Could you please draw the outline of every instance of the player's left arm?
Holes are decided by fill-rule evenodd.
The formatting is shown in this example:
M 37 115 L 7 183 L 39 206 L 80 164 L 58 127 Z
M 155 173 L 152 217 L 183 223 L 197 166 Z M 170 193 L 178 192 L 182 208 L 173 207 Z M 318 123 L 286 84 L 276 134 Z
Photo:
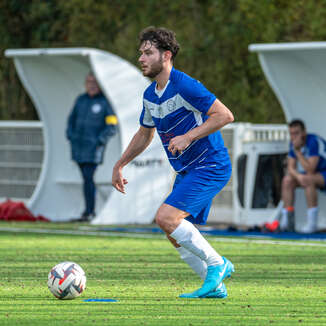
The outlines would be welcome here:
M 189 131 L 185 134 L 191 139 L 191 142 L 198 139 L 205 137 L 214 132 L 220 129 L 226 125 L 234 121 L 234 117 L 231 111 L 220 101 L 216 99 L 208 111 L 207 114 L 209 117 L 203 124 Z
M 295 154 L 298 160 L 303 168 L 307 174 L 314 174 L 316 171 L 317 166 L 319 162 L 320 157 L 319 154 L 319 144 L 315 136 L 314 138 L 311 137 L 309 138 L 301 140 L 301 144 L 299 140 L 298 139 L 297 144 L 293 144 L 294 146 Z M 305 145 L 305 142 L 308 149 L 308 156 L 306 157 L 302 154 L 301 149 L 301 147 Z
M 104 106 L 105 110 L 105 116 L 103 116 L 104 122 L 104 127 L 98 136 L 98 145 L 105 145 L 111 137 L 112 137 L 117 133 L 118 127 L 117 129 L 118 121 L 117 117 L 115 114 L 110 104 L 106 101 L 102 104 Z
M 188 131 L 187 133 L 183 135 L 177 136 L 171 139 L 168 149 L 174 156 L 176 152 L 180 153 L 184 150 L 194 141 L 201 138 L 205 137 L 214 132 L 220 129 L 229 123 L 234 122 L 234 117 L 232 113 L 222 102 L 217 99 L 215 100 L 207 112 L 208 118 L 204 123 L 197 127 Z
M 302 154 L 300 150 L 298 152 L 296 149 L 295 153 L 297 157 L 298 160 L 303 168 L 306 172 L 308 174 L 313 174 L 316 172 L 316 168 L 320 159 L 319 156 L 311 156 L 307 158 Z

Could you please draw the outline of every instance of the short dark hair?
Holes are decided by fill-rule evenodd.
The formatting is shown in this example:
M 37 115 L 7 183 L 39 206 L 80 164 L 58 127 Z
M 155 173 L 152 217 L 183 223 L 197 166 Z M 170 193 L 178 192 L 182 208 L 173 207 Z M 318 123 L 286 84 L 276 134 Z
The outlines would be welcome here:
M 155 46 L 158 50 L 163 51 L 170 51 L 172 54 L 172 61 L 176 56 L 180 47 L 178 43 L 174 32 L 163 27 L 159 27 L 149 26 L 140 32 L 139 36 L 140 46 L 143 42 L 148 41 Z
M 295 119 L 293 120 L 287 125 L 291 128 L 295 127 L 299 127 L 304 131 L 306 130 L 305 125 L 303 121 L 299 119 Z

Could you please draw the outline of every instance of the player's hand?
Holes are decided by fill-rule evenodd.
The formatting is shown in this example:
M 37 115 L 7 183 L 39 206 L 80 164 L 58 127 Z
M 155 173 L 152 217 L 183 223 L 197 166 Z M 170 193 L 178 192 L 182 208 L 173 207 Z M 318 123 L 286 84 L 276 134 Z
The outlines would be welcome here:
M 295 137 L 297 138 L 293 139 L 293 146 L 295 150 L 299 151 L 304 144 L 303 139 L 300 137 Z
M 125 190 L 124 185 L 125 185 L 129 182 L 122 176 L 122 168 L 120 167 L 115 167 L 113 168 L 112 177 L 112 184 L 114 188 L 120 192 L 125 194 Z
M 168 149 L 172 154 L 174 157 L 178 151 L 181 155 L 185 149 L 191 144 L 191 140 L 189 136 L 186 134 L 184 135 L 177 136 L 171 139 L 169 143 Z
M 300 186 L 305 187 L 306 187 L 312 184 L 312 180 L 307 175 L 303 174 L 299 174 L 297 177 L 298 183 L 299 181 Z

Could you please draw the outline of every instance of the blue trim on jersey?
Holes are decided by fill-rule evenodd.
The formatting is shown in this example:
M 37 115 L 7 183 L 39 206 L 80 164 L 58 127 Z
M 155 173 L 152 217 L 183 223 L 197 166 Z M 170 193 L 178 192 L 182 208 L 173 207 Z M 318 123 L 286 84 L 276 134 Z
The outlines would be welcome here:
M 193 168 L 214 165 L 218 168 L 224 168 L 230 165 L 229 155 L 223 141 L 220 131 L 215 132 L 191 143 L 189 147 L 180 154 L 179 153 L 174 156 L 168 150 L 169 143 L 172 138 L 186 133 L 190 130 L 197 127 L 203 123 L 208 119 L 207 113 L 210 108 L 216 99 L 215 95 L 210 92 L 198 81 L 190 77 L 184 73 L 172 68 L 169 80 L 170 81 L 160 98 L 155 92 L 156 82 L 154 82 L 144 91 L 143 105 L 143 109 L 140 116 L 140 124 L 144 127 L 151 128 L 155 127 L 161 139 L 162 143 L 171 165 L 178 172 L 186 171 Z
M 316 168 L 316 172 L 326 171 L 326 141 L 321 137 L 317 135 L 313 134 L 307 134 L 306 138 L 306 142 L 304 147 L 301 150 L 303 154 L 306 158 L 317 156 L 319 157 L 319 160 Z M 297 159 L 296 154 L 295 154 L 292 142 L 290 142 L 290 149 L 288 155 L 290 157 Z M 299 166 L 297 170 L 301 173 L 305 172 L 302 167 Z

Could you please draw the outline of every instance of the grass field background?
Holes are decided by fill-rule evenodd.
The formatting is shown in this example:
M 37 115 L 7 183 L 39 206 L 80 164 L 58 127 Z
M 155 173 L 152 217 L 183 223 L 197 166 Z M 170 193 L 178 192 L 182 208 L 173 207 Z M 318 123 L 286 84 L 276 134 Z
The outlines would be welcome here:
M 0 236 L 0 325 L 167 325 L 171 326 L 222 325 L 326 325 L 326 243 L 285 241 L 275 244 L 249 240 L 234 242 L 227 238 L 217 241 L 214 237 L 207 238 L 217 251 L 228 258 L 234 263 L 236 270 L 231 279 L 225 281 L 230 296 L 226 299 L 179 299 L 178 295 L 186 291 L 192 291 L 201 285 L 200 280 L 180 258 L 177 253 L 163 236 L 133 238 L 132 235 L 123 237 L 113 236 L 97 236 L 60 234 L 44 234 L 1 231 Z M 87 288 L 80 298 L 69 301 L 56 299 L 47 288 L 47 276 L 51 268 L 58 263 L 67 260 L 80 264 L 87 274 Z M 22 224 L 0 223 L 0 227 L 70 229 L 79 230 L 80 224 Z M 82 300 L 92 298 L 109 298 L 119 300 L 115 303 L 87 303 Z

